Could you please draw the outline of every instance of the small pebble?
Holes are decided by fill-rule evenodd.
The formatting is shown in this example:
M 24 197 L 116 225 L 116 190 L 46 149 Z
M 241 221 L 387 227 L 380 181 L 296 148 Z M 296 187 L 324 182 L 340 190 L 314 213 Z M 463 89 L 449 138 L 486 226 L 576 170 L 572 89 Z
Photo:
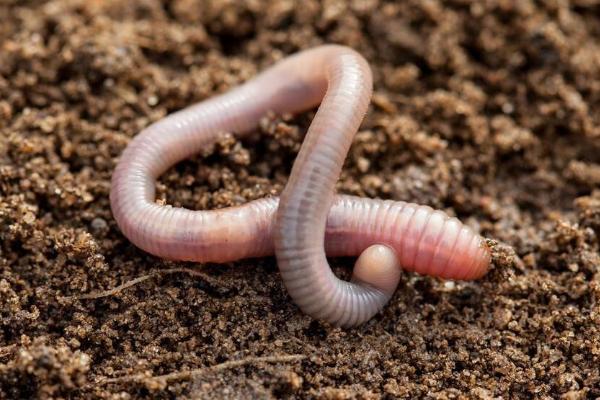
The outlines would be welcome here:
M 102 218 L 97 217 L 99 218 L 94 218 L 91 223 L 91 227 L 94 232 L 100 232 L 106 230 L 108 226 L 107 222 Z

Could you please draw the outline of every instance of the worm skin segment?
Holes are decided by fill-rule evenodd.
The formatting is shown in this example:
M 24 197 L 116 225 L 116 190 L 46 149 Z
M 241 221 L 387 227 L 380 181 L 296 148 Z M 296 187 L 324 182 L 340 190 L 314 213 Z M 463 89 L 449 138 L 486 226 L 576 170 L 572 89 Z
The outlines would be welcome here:
M 341 46 L 327 45 L 304 51 L 286 58 L 248 82 L 225 93 L 172 114 L 146 128 L 132 140 L 123 153 L 113 175 L 110 197 L 112 212 L 123 234 L 138 247 L 159 257 L 181 261 L 224 262 L 275 254 L 286 287 L 295 303 L 307 314 L 340 326 L 352 326 L 367 321 L 387 302 L 395 290 L 400 274 L 399 264 L 404 270 L 451 279 L 477 279 L 486 273 L 490 262 L 490 252 L 482 238 L 459 221 L 429 207 L 407 203 L 334 195 L 334 188 L 353 137 L 367 109 L 371 93 L 371 74 L 366 61 L 353 50 Z M 221 132 L 232 132 L 241 137 L 257 127 L 259 119 L 269 111 L 280 113 L 298 113 L 307 110 L 321 103 L 310 127 L 281 198 L 269 198 L 252 201 L 242 206 L 210 211 L 194 211 L 155 203 L 155 180 L 171 166 L 213 144 Z M 326 256 L 359 256 L 351 283 L 336 278 L 327 264 Z
M 385 245 L 377 244 L 369 247 L 362 252 L 355 263 L 352 279 L 353 282 L 368 284 L 379 289 L 390 297 L 392 296 L 400 279 L 401 270 L 397 255 L 393 249 Z

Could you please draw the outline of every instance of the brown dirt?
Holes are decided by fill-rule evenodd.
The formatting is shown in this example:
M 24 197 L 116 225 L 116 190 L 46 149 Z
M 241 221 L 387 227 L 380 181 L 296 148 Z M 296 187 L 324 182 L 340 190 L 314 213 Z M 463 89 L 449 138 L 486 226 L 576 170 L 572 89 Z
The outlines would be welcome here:
M 0 398 L 170 398 L 275 397 L 340 399 L 357 398 L 542 398 L 591 399 L 600 397 L 600 6 L 597 0 L 497 0 L 407 1 L 354 0 L 243 2 L 231 0 L 43 1 L 3 0 L 0 7 Z M 369 114 L 356 138 L 339 185 L 339 191 L 364 196 L 409 200 L 443 208 L 500 243 L 494 248 L 494 268 L 481 282 L 453 283 L 407 274 L 388 307 L 360 329 L 333 329 L 301 314 L 286 295 L 272 258 L 217 266 L 166 262 L 139 251 L 120 234 L 109 210 L 109 178 L 122 149 L 141 128 L 173 111 L 232 87 L 286 54 L 327 41 L 350 45 L 369 58 L 375 75 L 375 97 Z M 242 142 L 226 137 L 209 156 L 183 162 L 162 177 L 158 196 L 170 203 L 198 209 L 228 206 L 280 192 L 312 113 L 296 117 L 267 116 L 255 137 Z M 347 277 L 353 260 L 332 260 L 337 274 Z

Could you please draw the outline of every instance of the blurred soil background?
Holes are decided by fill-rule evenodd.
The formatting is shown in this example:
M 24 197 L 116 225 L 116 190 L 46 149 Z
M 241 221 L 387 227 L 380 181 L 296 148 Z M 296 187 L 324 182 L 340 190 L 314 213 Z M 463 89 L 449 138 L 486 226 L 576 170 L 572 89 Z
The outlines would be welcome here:
M 0 398 L 63 398 L 126 399 L 149 398 L 313 398 L 329 399 L 428 398 L 541 398 L 594 399 L 600 396 L 600 2 L 596 0 L 465 0 L 237 1 L 233 0 L 23 1 L 0 0 Z M 164 261 L 136 249 L 119 231 L 109 209 L 110 176 L 125 145 L 144 127 L 174 111 L 234 87 L 286 55 L 322 43 L 341 43 L 355 48 L 371 62 L 375 91 L 369 114 L 356 137 L 337 189 L 342 193 L 412 201 L 443 209 L 499 243 L 494 248 L 494 268 L 481 282 L 447 282 L 406 273 L 391 303 L 370 322 L 356 329 L 335 329 L 301 314 L 286 295 L 273 257 L 218 266 Z M 280 192 L 314 112 L 298 116 L 266 115 L 255 135 L 241 142 L 227 134 L 208 154 L 180 163 L 159 179 L 158 200 L 195 209 L 226 207 Z M 331 260 L 338 276 L 349 277 L 353 259 Z

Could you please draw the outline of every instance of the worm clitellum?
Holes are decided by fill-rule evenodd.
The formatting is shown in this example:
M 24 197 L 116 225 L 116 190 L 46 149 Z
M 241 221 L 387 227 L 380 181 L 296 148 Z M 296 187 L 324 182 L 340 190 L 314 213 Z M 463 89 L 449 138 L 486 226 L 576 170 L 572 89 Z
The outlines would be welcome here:
M 226 93 L 181 110 L 147 127 L 127 146 L 113 175 L 110 199 L 114 217 L 125 236 L 141 249 L 160 257 L 176 260 L 208 262 L 223 262 L 275 254 L 286 287 L 294 302 L 307 314 L 339 326 L 355 326 L 370 319 L 391 297 L 400 279 L 400 268 L 422 274 L 454 279 L 475 279 L 485 274 L 490 262 L 490 252 L 482 237 L 456 219 L 429 207 L 402 202 L 368 199 L 334 194 L 334 188 L 350 145 L 367 109 L 372 89 L 371 72 L 365 59 L 350 48 L 334 45 L 326 45 L 298 53 L 281 61 L 246 83 Z M 260 118 L 270 111 L 281 114 L 305 111 L 320 104 L 312 122 L 281 197 L 255 200 L 241 206 L 209 211 L 196 211 L 155 204 L 155 179 L 169 167 L 214 143 L 222 131 L 243 135 L 255 129 Z M 340 280 L 333 274 L 326 260 L 326 254 L 330 256 L 359 256 L 351 282 Z

